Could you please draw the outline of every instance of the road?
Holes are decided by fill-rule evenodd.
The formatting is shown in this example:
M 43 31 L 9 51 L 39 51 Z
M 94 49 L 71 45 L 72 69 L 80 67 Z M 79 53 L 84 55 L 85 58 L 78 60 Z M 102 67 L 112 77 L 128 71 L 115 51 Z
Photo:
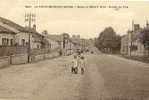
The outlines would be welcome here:
M 149 97 L 149 64 L 142 63 L 137 61 L 130 60 L 117 56 L 111 55 L 107 55 L 101 53 L 97 53 L 93 54 L 85 54 L 86 62 L 85 75 L 77 74 L 71 74 L 70 69 L 70 63 L 73 58 L 72 56 L 63 57 L 42 61 L 36 63 L 21 65 L 14 65 L 4 69 L 0 69 L 0 98 L 15 100 L 125 100 L 147 100 Z

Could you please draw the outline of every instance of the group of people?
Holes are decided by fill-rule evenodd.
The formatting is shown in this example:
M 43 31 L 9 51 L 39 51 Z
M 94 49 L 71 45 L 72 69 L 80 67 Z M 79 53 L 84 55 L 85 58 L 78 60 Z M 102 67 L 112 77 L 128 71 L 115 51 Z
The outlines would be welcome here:
M 83 55 L 74 55 L 74 58 L 72 62 L 71 72 L 75 74 L 78 74 L 80 72 L 82 74 L 84 74 L 85 68 L 85 59 Z

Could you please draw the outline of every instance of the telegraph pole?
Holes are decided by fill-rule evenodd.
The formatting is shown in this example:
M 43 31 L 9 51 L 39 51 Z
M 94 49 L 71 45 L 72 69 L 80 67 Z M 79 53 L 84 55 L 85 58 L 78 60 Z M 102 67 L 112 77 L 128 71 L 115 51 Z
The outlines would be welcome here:
M 131 57 L 132 47 L 132 35 L 134 31 L 134 20 L 132 20 L 132 32 L 130 33 L 130 37 L 131 41 L 130 39 L 131 44 L 129 45 L 131 45 L 130 48 L 130 55 Z
M 32 27 L 32 23 L 36 24 L 35 23 L 35 16 L 36 18 L 35 14 L 31 13 L 27 13 L 26 15 L 25 13 L 25 24 L 27 21 L 27 27 L 31 29 Z M 29 32 L 28 45 L 28 63 L 30 63 L 31 53 L 31 33 Z

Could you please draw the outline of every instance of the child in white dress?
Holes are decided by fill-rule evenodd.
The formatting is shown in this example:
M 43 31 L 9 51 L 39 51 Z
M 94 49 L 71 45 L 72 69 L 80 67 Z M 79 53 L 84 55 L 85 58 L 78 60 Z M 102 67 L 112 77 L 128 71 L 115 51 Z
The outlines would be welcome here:
M 77 56 L 74 56 L 74 58 L 72 62 L 72 65 L 71 72 L 77 74 L 78 72 L 78 61 Z

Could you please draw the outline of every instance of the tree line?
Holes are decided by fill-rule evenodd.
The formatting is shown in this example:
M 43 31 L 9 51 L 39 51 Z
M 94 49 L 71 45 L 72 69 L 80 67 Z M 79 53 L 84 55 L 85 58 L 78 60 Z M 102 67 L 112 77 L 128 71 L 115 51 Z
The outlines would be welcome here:
M 120 52 L 121 42 L 121 36 L 117 34 L 116 33 L 112 27 L 108 27 L 106 28 L 100 33 L 98 38 L 97 38 L 95 42 L 95 46 L 102 52 L 107 53 L 119 53 Z

